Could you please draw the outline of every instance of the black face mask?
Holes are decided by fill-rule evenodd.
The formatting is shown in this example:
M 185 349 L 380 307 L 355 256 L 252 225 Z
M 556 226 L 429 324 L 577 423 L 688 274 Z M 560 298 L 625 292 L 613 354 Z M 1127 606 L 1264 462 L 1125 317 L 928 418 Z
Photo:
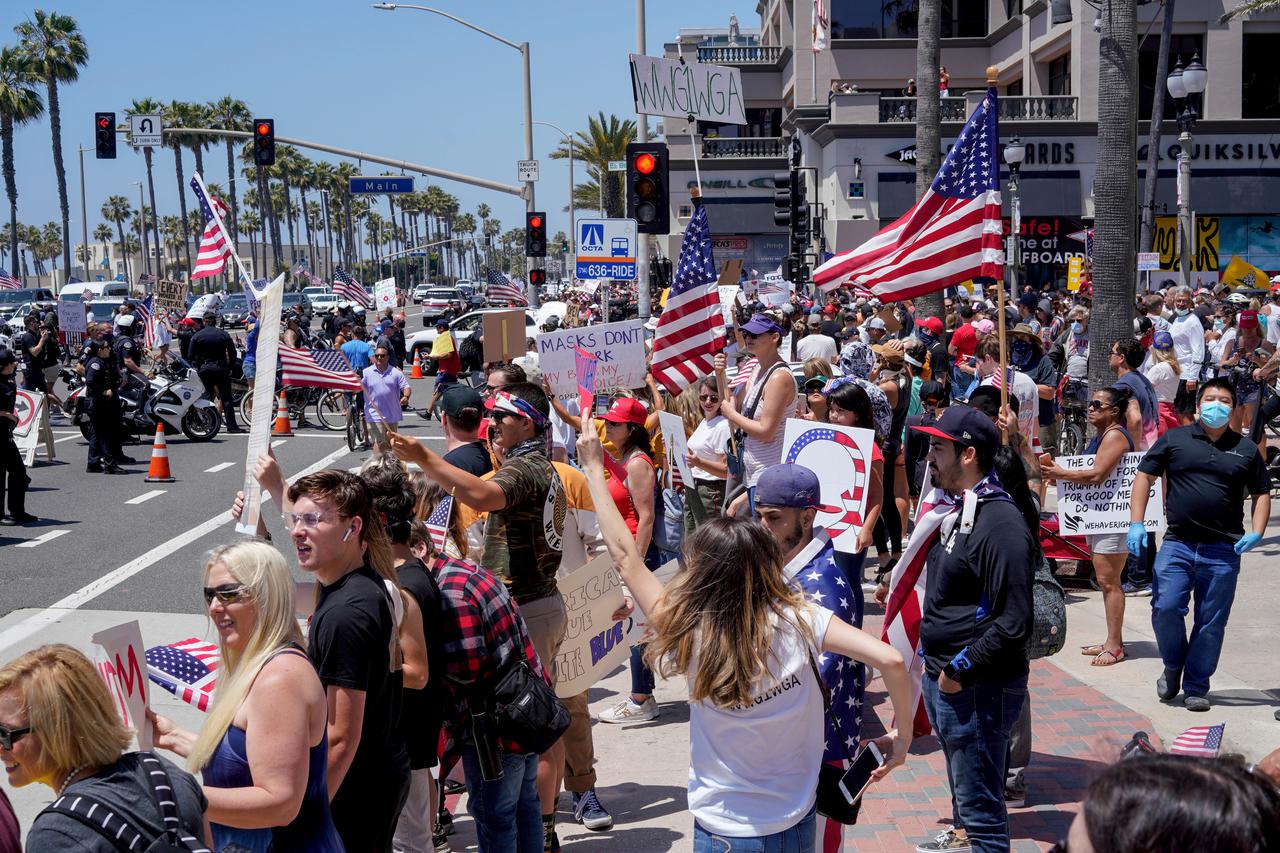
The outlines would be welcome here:
M 1033 350 L 1032 345 L 1023 341 L 1013 341 L 1011 348 L 1011 359 L 1013 363 L 1021 367 L 1027 365 L 1033 357 Z

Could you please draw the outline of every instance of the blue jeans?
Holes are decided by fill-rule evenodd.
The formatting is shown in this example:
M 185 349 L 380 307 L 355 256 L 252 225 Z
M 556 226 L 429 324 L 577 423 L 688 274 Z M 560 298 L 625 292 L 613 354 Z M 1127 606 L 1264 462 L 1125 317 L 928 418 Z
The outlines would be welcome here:
M 1183 671 L 1183 692 L 1189 696 L 1205 696 L 1219 660 L 1224 635 L 1233 602 L 1240 566 L 1240 556 L 1235 553 L 1231 543 L 1188 543 L 1167 535 L 1155 559 L 1152 602 L 1152 623 L 1165 669 Z M 1194 594 L 1193 625 L 1188 639 L 1185 623 L 1189 602 Z
M 1011 732 L 1027 695 L 1027 675 L 1005 680 L 980 681 L 955 693 L 941 693 L 936 676 L 926 674 L 923 681 L 923 695 L 928 716 L 943 749 L 952 796 L 953 817 L 956 827 L 963 827 L 976 853 L 991 853 L 1009 851 L 1008 821 L 1004 798 L 1007 755 Z
M 653 671 L 643 662 L 643 654 L 647 644 L 637 644 L 630 649 L 630 666 L 633 694 L 649 696 L 653 693 L 655 686 L 655 677 Z M 679 553 L 664 550 L 651 542 L 644 558 L 645 565 L 653 573 L 671 560 L 679 558 Z
M 812 808 L 806 816 L 793 826 L 774 834 L 756 837 L 731 837 L 718 835 L 708 831 L 695 821 L 693 853 L 814 853 L 816 828 L 815 813 Z
M 504 775 L 499 781 L 483 782 L 478 758 L 474 746 L 468 743 L 462 754 L 468 797 L 467 810 L 474 820 L 480 853 L 542 853 L 544 842 L 540 803 L 536 787 L 538 755 L 519 755 L 501 752 Z

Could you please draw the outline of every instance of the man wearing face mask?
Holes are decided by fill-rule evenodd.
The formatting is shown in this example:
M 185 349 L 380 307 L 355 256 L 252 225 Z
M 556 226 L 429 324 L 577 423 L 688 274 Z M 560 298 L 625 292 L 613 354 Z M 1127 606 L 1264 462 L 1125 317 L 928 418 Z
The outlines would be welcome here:
M 1040 338 L 1030 324 L 1020 323 L 1012 328 L 1012 342 L 1010 350 L 1010 359 L 1014 367 L 1033 381 L 1037 388 L 1039 433 L 1041 446 L 1048 448 L 1057 447 L 1057 432 L 1055 418 L 1055 402 L 1058 374 L 1051 361 L 1045 356 Z
M 1223 377 L 1204 382 L 1199 391 L 1197 422 L 1170 430 L 1158 439 L 1142 460 L 1132 488 L 1131 521 L 1127 542 L 1130 553 L 1139 555 L 1147 539 L 1144 520 L 1148 497 L 1160 477 L 1165 477 L 1168 528 L 1155 560 L 1151 620 L 1165 669 L 1156 686 L 1159 698 L 1167 702 L 1184 692 L 1183 705 L 1190 711 L 1208 711 L 1210 678 L 1216 670 L 1240 568 L 1240 556 L 1258 544 L 1269 520 L 1271 479 L 1256 445 L 1228 427 L 1236 400 L 1233 385 Z M 1252 498 L 1250 531 L 1246 533 L 1241 521 L 1245 494 Z M 1185 614 L 1194 593 L 1193 625 L 1189 641 L 1185 630 Z
M 1174 341 L 1175 354 L 1180 366 L 1179 388 L 1175 402 L 1175 409 L 1186 424 L 1192 421 L 1196 407 L 1196 389 L 1205 355 L 1205 343 L 1204 328 L 1200 319 L 1192 313 L 1192 293 L 1190 287 L 1180 286 L 1173 289 L 1174 318 L 1169 323 L 1169 331 Z

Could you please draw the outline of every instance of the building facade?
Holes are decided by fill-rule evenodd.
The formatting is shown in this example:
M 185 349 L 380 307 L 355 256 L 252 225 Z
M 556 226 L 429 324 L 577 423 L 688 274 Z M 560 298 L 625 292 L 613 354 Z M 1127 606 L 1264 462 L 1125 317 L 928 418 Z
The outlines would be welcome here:
M 816 251 L 849 251 L 903 213 L 915 202 L 915 99 L 910 91 L 916 69 L 915 0 L 827 0 L 831 25 L 827 49 L 812 52 L 812 1 L 760 0 L 754 42 L 736 47 L 715 43 L 716 30 L 686 30 L 665 51 L 741 69 L 750 125 L 730 128 L 692 127 L 678 120 L 664 119 L 677 187 L 686 188 L 701 180 L 713 227 L 731 258 L 739 251 L 763 272 L 786 254 L 786 233 L 772 225 L 772 173 L 787 169 L 786 144 L 792 134 L 801 140 L 810 198 L 821 219 Z M 1018 136 L 1028 147 L 1021 175 L 1023 273 L 1033 284 L 1064 278 L 1068 258 L 1085 250 L 1076 235 L 1092 222 L 1097 125 L 1099 42 L 1093 6 L 1074 0 L 1072 21 L 1052 25 L 1048 0 L 942 0 L 941 62 L 951 78 L 941 105 L 944 152 L 986 89 L 986 67 L 997 67 L 1002 141 Z M 1280 271 L 1280 64 L 1280 13 L 1219 24 L 1222 2 L 1181 0 L 1176 8 L 1169 65 L 1198 54 L 1210 72 L 1191 149 L 1191 198 L 1198 222 L 1193 264 L 1200 282 L 1212 282 L 1235 254 L 1270 272 Z M 1167 271 L 1174 268 L 1178 136 L 1174 103 L 1167 96 L 1158 171 L 1156 248 Z M 1150 2 L 1138 7 L 1139 58 L 1137 170 L 1144 175 L 1162 7 Z M 673 202 L 673 216 L 683 225 L 690 203 L 687 192 Z M 693 176 L 693 152 L 698 152 L 698 177 Z

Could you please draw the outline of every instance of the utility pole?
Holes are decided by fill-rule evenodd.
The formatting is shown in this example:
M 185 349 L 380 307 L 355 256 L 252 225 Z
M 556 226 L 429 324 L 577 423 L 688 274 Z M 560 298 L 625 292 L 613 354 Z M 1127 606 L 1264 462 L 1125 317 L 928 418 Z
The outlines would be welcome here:
M 84 163 L 84 152 L 89 149 L 78 147 L 79 153 L 81 200 L 82 228 L 82 254 L 86 256 L 89 252 L 88 243 L 86 197 Z M 89 275 L 89 259 L 83 255 L 81 259 L 87 279 Z M 64 283 L 64 288 L 72 273 L 68 269 Z
M 638 235 L 637 262 L 637 297 L 639 316 L 643 321 L 651 316 L 650 261 L 651 242 L 650 235 Z M 647 54 L 646 41 L 646 17 L 645 0 L 636 0 L 636 34 L 637 54 L 643 55 Z M 638 142 L 649 142 L 648 119 L 647 114 L 638 114 Z M 608 177 L 607 172 L 601 176 L 601 188 Z M 607 317 L 608 305 L 605 309 Z

